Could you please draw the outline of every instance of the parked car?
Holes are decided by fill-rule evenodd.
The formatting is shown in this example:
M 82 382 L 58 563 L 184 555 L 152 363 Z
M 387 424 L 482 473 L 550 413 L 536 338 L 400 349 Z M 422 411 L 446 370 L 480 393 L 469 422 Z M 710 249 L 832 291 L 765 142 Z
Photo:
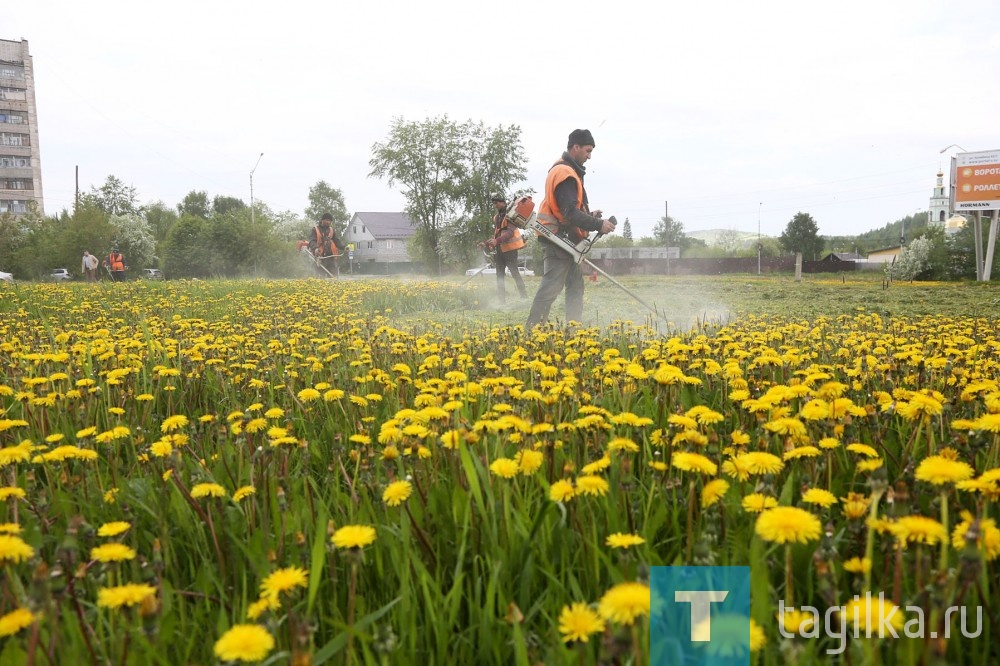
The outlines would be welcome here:
M 472 276 L 478 273 L 482 275 L 496 275 L 496 267 L 489 265 L 484 266 L 486 267 L 468 269 L 466 272 L 466 276 Z M 535 274 L 533 271 L 524 267 L 519 267 L 518 270 L 522 276 L 534 276 Z
M 141 276 L 143 279 L 154 280 L 163 280 L 164 278 L 162 273 L 159 269 L 153 268 L 147 268 L 142 270 Z
M 0 281 L 13 282 L 13 276 L 11 273 L 0 271 Z
M 67 268 L 57 268 L 53 269 L 49 275 L 49 279 L 53 281 L 59 282 L 64 281 L 69 281 L 73 279 L 69 272 Z

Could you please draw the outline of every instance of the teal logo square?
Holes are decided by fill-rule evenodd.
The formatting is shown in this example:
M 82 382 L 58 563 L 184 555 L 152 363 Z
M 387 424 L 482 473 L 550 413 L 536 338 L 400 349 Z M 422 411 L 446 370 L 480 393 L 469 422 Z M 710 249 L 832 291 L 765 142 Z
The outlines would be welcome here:
M 651 568 L 650 651 L 652 666 L 746 666 L 751 663 L 750 644 L 750 568 L 745 566 L 660 566 Z

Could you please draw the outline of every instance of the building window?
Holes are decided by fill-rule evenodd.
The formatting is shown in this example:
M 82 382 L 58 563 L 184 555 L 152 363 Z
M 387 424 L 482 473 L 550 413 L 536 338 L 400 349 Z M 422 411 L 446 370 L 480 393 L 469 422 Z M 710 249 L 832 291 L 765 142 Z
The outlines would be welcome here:
M 17 133 L 0 133 L 0 145 L 7 146 L 21 147 L 30 145 L 28 138 L 28 135 Z
M 939 220 L 940 222 L 944 222 L 945 220 L 945 211 L 941 210 L 939 214 Z
M 19 101 L 26 101 L 26 90 L 21 88 L 16 88 L 4 86 L 0 88 L 0 99 Z
M 372 241 L 368 241 L 367 244 L 368 249 L 372 249 L 373 247 L 373 243 Z
M 357 233 L 357 228 L 355 225 L 353 228 L 353 235 L 356 235 Z
M 21 213 L 27 213 L 27 201 L 11 200 L 0 200 L 0 212 Z
M 0 123 L 15 124 L 26 124 L 26 117 L 21 113 L 14 111 L 2 110 L 4 111 L 0 111 Z
M 385 245 L 386 249 L 392 249 L 393 245 L 393 241 L 390 239 L 385 240 Z
M 0 155 L 0 168 L 4 167 L 9 168 L 17 168 L 30 167 L 31 163 L 30 158 L 10 155 Z
M 362 233 L 366 233 L 366 230 L 365 225 L 362 225 Z
M 0 179 L 0 189 L 19 190 L 32 190 L 32 181 L 29 179 L 8 179 L 5 181 Z
M 5 64 L 0 66 L 0 78 L 20 79 L 24 79 L 24 71 L 23 67 L 17 67 Z

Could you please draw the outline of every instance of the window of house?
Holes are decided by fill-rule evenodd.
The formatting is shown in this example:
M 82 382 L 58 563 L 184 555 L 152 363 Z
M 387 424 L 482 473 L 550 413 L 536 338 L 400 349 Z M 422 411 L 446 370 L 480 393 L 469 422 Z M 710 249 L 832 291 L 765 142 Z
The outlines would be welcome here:
M 27 135 L 18 133 L 0 133 L 0 145 L 21 147 L 30 145 Z
M 353 228 L 353 234 L 357 235 L 357 228 L 355 225 Z
M 392 239 L 387 239 L 385 242 L 385 247 L 388 249 L 392 249 L 393 245 L 393 243 Z
M 24 79 L 24 71 L 23 67 L 17 67 L 10 65 L 2 65 L 0 68 L 0 77 L 15 79 Z
M 373 243 L 372 241 L 368 241 L 367 244 L 368 249 L 372 249 L 373 247 Z
M 366 233 L 366 230 L 365 225 L 362 225 L 362 233 Z

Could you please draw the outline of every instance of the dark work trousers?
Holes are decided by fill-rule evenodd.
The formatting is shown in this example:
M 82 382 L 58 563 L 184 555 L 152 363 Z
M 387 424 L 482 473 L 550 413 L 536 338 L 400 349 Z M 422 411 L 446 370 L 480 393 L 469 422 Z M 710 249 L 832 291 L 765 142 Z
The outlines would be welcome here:
M 529 331 L 536 325 L 547 319 L 551 306 L 565 286 L 566 292 L 565 299 L 566 321 L 581 321 L 583 314 L 583 304 L 584 284 L 582 272 L 579 266 L 568 253 L 549 243 L 541 241 L 544 245 L 544 269 L 542 282 L 535 296 L 525 327 Z
M 495 255 L 495 259 L 498 301 L 501 304 L 505 303 L 505 270 L 509 268 L 510 272 L 521 298 L 527 298 L 527 291 L 522 277 L 518 268 L 518 250 L 513 250 L 506 252 L 502 252 L 498 250 Z

